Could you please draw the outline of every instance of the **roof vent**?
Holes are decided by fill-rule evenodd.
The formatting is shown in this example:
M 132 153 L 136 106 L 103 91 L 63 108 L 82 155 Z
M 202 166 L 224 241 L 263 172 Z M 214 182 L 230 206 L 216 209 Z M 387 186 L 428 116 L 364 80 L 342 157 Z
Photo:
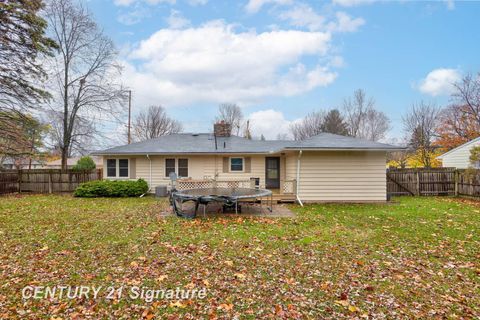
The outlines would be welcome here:
M 195 133 L 191 135 L 194 137 L 196 137 L 200 135 L 196 133 Z

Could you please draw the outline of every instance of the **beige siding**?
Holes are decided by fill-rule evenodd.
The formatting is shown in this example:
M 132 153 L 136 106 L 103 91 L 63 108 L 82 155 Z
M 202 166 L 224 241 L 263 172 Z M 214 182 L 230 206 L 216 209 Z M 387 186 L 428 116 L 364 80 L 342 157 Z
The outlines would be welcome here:
M 287 180 L 292 180 L 296 179 L 297 171 L 296 173 L 297 163 L 298 153 L 289 153 L 291 154 L 287 154 L 285 162 L 286 181 Z
M 302 201 L 386 201 L 386 179 L 385 166 L 386 156 L 385 152 L 335 151 L 328 152 L 324 151 L 314 152 L 304 152 L 301 158 L 300 173 L 299 196 Z
M 465 145 L 461 146 L 455 150 L 444 156 L 442 160 L 442 167 L 455 167 L 461 169 L 465 169 L 471 166 L 470 159 L 469 161 L 470 153 L 471 149 L 476 146 L 480 146 L 480 140 L 472 143 L 468 143 Z
M 260 177 L 262 185 L 264 185 L 265 167 L 265 156 L 258 156 L 254 155 L 250 156 L 251 160 L 251 172 L 231 172 L 223 173 L 223 156 L 206 156 L 197 156 L 150 156 L 152 163 L 152 186 L 167 184 L 171 181 L 165 175 L 165 158 L 185 158 L 189 159 L 189 178 L 196 179 L 214 179 L 215 177 L 220 180 L 246 180 L 252 177 Z M 138 156 L 136 162 L 136 177 L 145 179 L 149 183 L 149 160 L 144 156 Z
M 251 177 L 260 178 L 261 187 L 264 187 L 265 169 L 265 156 L 250 155 L 251 161 L 251 172 L 231 172 L 223 173 L 223 156 L 217 156 L 217 164 L 218 180 L 245 180 L 251 178 Z

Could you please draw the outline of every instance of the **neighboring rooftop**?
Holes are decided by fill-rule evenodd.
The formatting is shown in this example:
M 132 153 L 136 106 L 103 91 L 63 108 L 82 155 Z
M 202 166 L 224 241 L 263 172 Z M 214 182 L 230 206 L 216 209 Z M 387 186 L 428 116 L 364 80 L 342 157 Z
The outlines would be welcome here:
M 91 154 L 98 155 L 125 154 L 193 154 L 211 153 L 218 154 L 241 153 L 257 153 L 262 154 L 279 152 L 283 150 L 315 149 L 334 150 L 389 150 L 393 151 L 403 149 L 396 146 L 366 140 L 327 133 L 322 133 L 303 141 L 279 140 L 251 140 L 236 136 L 228 136 L 216 137 L 212 134 L 208 133 L 179 133 L 139 142 L 95 152 Z
M 52 167 L 61 167 L 61 159 L 58 159 L 47 162 L 45 165 L 48 169 L 48 167 L 54 168 Z M 69 157 L 71 158 L 67 158 L 67 166 L 72 166 L 76 165 L 76 164 L 81 157 Z M 92 159 L 95 163 L 97 167 L 102 167 L 103 165 L 102 159 L 99 157 L 97 157 L 93 156 Z
M 478 137 L 465 143 L 453 149 L 452 149 L 445 153 L 437 157 L 437 159 L 443 159 L 445 156 L 450 154 L 458 150 L 470 145 L 474 144 L 478 142 L 480 142 L 480 137 Z

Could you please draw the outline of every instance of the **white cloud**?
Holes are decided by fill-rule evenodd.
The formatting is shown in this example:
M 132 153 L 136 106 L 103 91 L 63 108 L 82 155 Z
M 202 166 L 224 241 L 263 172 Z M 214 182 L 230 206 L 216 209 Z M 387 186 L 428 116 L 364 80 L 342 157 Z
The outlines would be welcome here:
M 300 4 L 279 14 L 279 18 L 286 21 L 291 25 L 297 27 L 304 27 L 312 31 L 326 30 L 332 32 L 354 32 L 366 22 L 361 18 L 353 18 L 343 12 L 337 12 L 335 16 L 337 18 L 333 21 L 327 22 L 325 17 L 315 12 L 312 7 L 305 4 Z
M 186 27 L 190 25 L 190 21 L 188 19 L 184 18 L 182 14 L 177 10 L 172 9 L 170 13 L 169 17 L 165 18 L 168 24 L 171 29 L 181 29 Z
M 377 1 L 378 0 L 333 0 L 333 3 L 340 6 L 347 7 L 359 6 L 362 5 L 371 4 Z
M 286 120 L 282 112 L 276 111 L 272 109 L 268 109 L 251 113 L 247 118 L 250 120 L 251 129 L 253 137 L 259 137 L 263 134 L 266 139 L 276 139 L 278 134 L 289 134 L 289 128 L 292 121 Z
M 144 2 L 151 5 L 154 5 L 162 3 L 170 4 L 172 5 L 176 3 L 176 0 L 114 0 L 114 4 L 118 6 L 128 6 L 138 2 Z
M 140 22 L 145 18 L 150 16 L 150 12 L 147 8 L 143 7 L 136 7 L 136 8 L 125 13 L 121 14 L 117 17 L 117 21 L 123 24 L 128 26 L 136 24 Z
M 198 27 L 179 30 L 175 29 L 162 29 L 143 41 L 127 55 L 124 73 L 124 81 L 145 104 L 160 103 L 166 106 L 177 106 L 203 102 L 216 103 L 227 101 L 234 101 L 241 104 L 256 102 L 268 96 L 293 96 L 332 83 L 336 77 L 336 73 L 327 66 L 319 65 L 307 66 L 299 62 L 303 57 L 308 56 L 329 58 L 331 35 L 327 32 L 312 32 L 289 30 L 279 30 L 260 33 L 253 31 L 237 31 L 233 25 L 226 24 L 222 21 L 212 21 Z
M 314 31 L 322 29 L 324 27 L 325 19 L 324 17 L 318 14 L 309 6 L 305 4 L 301 4 L 283 12 L 279 16 L 280 19 L 288 21 L 292 25 L 298 27 L 305 27 L 309 29 Z
M 339 56 L 334 56 L 330 59 L 329 64 L 329 65 L 333 67 L 340 68 L 345 66 L 345 63 L 343 57 Z
M 206 5 L 208 2 L 208 0 L 189 0 L 188 3 L 193 6 L 204 5 Z
M 268 4 L 281 5 L 285 5 L 293 3 L 293 0 L 249 0 L 249 1 L 245 7 L 245 10 L 249 13 L 257 13 L 264 5 Z
M 461 73 L 456 69 L 439 68 L 432 71 L 421 82 L 419 86 L 419 90 L 424 93 L 434 96 L 443 95 L 448 95 L 452 93 L 454 83 L 458 82 L 461 78 Z
M 365 21 L 361 18 L 353 18 L 351 17 L 347 14 L 343 12 L 337 12 L 336 15 L 337 21 L 333 22 L 329 24 L 329 29 L 333 32 L 354 32 L 361 26 L 365 24 Z

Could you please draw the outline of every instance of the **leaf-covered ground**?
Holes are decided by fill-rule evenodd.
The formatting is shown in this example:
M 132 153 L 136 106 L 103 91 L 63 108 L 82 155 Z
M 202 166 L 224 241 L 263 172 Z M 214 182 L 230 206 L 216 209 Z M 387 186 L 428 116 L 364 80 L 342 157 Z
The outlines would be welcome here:
M 480 318 L 480 204 L 471 201 L 449 198 L 397 198 L 394 205 L 310 205 L 305 207 L 291 206 L 298 216 L 294 219 L 278 219 L 230 217 L 188 221 L 173 217 L 161 218 L 159 214 L 167 204 L 152 198 L 130 199 L 81 199 L 68 196 L 31 195 L 0 197 L 0 318 L 92 319 L 103 318 L 119 319 L 144 318 L 236 318 L 245 319 L 272 318 L 368 318 L 372 319 L 393 318 Z M 22 299 L 22 289 L 26 286 L 80 286 L 125 287 L 138 286 L 152 289 L 181 288 L 207 288 L 206 299 L 176 300 L 161 299 L 150 302 L 123 297 L 111 300 L 104 297 L 75 299 Z

